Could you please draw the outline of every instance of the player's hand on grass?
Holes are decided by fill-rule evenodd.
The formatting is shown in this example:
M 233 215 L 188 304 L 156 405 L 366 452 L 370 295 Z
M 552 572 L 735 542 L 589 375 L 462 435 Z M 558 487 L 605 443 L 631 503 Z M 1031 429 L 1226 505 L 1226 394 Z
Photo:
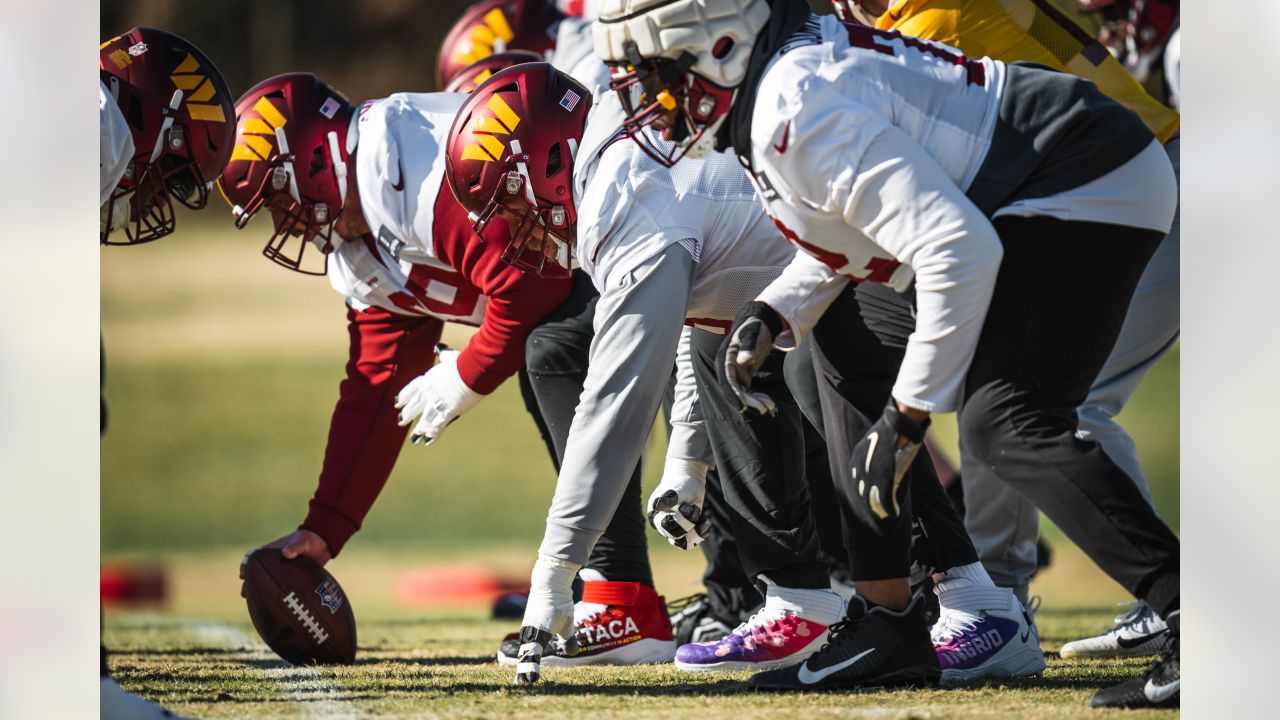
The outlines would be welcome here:
M 539 681 L 541 657 L 558 641 L 567 656 L 575 655 L 579 650 L 578 640 L 573 633 L 573 618 L 574 606 L 572 584 L 581 564 L 539 554 L 531 575 L 531 587 L 520 633 L 520 647 L 517 658 L 515 684 L 530 684 Z
M 673 458 L 667 458 L 662 478 L 648 500 L 648 518 L 653 527 L 668 540 L 671 545 L 680 549 L 689 549 L 701 543 L 711 531 L 710 517 L 704 517 L 703 506 L 708 465 L 702 462 Z
M 724 364 L 724 376 L 729 388 L 739 400 L 743 413 L 752 412 L 760 415 L 776 413 L 776 404 L 766 393 L 750 391 L 753 377 L 763 364 L 771 351 L 775 338 L 783 331 L 783 321 L 780 315 L 767 304 L 757 301 L 751 301 L 745 305 L 736 317 L 728 335 Z
M 398 393 L 395 406 L 399 411 L 398 424 L 402 426 L 413 424 L 410 441 L 414 444 L 431 444 L 439 438 L 446 426 L 475 405 L 484 397 L 467 386 L 459 374 L 457 367 L 457 358 L 459 353 L 442 344 L 438 348 L 439 362 L 424 374 L 411 381 Z
M 868 431 L 854 449 L 852 459 L 852 480 L 858 497 L 866 504 L 873 516 L 881 520 L 899 516 L 901 511 L 902 482 L 920 448 L 930 421 L 927 413 L 899 407 L 891 397 L 882 416 Z
M 325 565 L 332 557 L 329 547 L 326 541 L 313 531 L 300 529 L 263 546 L 263 548 L 279 548 L 283 557 L 290 560 L 300 557 L 306 557 L 321 566 Z M 240 564 L 239 577 L 243 582 L 245 571 L 245 563 L 256 548 L 246 553 Z M 241 590 L 241 596 L 244 597 L 243 584 Z

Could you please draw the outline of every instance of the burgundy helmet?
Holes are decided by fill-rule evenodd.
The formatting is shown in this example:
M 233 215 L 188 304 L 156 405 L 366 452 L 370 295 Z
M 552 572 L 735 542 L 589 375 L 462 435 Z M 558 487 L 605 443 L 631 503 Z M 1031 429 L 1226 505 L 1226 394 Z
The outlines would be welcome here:
M 150 242 L 173 232 L 175 226 L 174 199 L 193 210 L 205 208 L 211 186 L 227 162 L 234 140 L 234 115 L 230 94 L 222 75 L 204 53 L 183 38 L 158 29 L 137 27 L 100 45 L 100 80 L 106 85 L 130 127 L 135 152 L 106 205 L 100 240 L 103 244 L 122 245 Z M 127 206 L 130 216 L 124 223 L 125 239 L 110 239 L 111 228 L 122 224 L 113 215 Z
M 267 205 L 273 217 L 273 232 L 263 251 L 264 255 L 280 265 L 305 274 L 323 275 L 327 269 L 327 256 L 334 248 L 333 224 L 346 203 L 350 160 L 355 148 L 355 109 L 345 96 L 310 73 L 289 73 L 268 78 L 252 88 L 236 102 L 236 146 L 218 185 L 232 210 L 237 228 L 243 228 L 257 212 Z M 314 245 L 325 257 L 319 268 L 303 267 L 308 245 Z M 292 250 L 291 238 L 300 238 Z
M 526 271 L 545 277 L 565 277 L 571 272 L 576 241 L 576 212 L 572 196 L 573 164 L 591 104 L 591 93 L 564 73 L 543 62 L 518 64 L 494 75 L 473 92 L 458 111 L 446 142 L 446 177 L 457 200 L 467 212 L 475 232 L 483 241 L 508 242 L 502 259 Z M 529 243 L 542 237 L 554 243 L 555 259 L 551 261 L 541 242 L 531 248 Z M 491 221 L 500 214 L 506 222 L 491 225 Z
M 502 53 L 495 53 L 478 60 L 457 73 L 445 88 L 445 92 L 455 92 L 470 93 L 495 73 L 512 66 L 521 63 L 542 61 L 543 57 L 531 52 L 518 50 Z
M 446 87 L 459 72 L 476 61 L 492 54 L 516 50 L 530 51 L 542 57 L 554 48 L 556 27 L 563 16 L 550 0 L 482 0 L 467 8 L 450 30 L 441 44 L 436 67 L 437 87 Z
M 1161 57 L 1163 48 L 1179 22 L 1180 0 L 1077 0 L 1077 10 L 1082 13 L 1098 13 L 1104 22 L 1098 38 L 1139 80 L 1144 80 Z

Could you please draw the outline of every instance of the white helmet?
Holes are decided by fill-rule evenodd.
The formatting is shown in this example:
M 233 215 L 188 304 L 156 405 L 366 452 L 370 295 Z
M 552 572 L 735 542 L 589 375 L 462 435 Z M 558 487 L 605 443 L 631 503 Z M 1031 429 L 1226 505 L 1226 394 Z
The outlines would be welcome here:
M 703 155 L 713 147 L 714 136 L 731 107 L 735 88 L 745 79 L 755 39 L 768 22 L 772 11 L 767 0 L 598 0 L 598 17 L 592 28 L 596 55 L 610 65 L 614 72 L 611 88 L 617 91 L 628 116 L 624 128 L 656 160 L 670 167 L 685 154 Z M 653 142 L 643 129 L 656 122 L 674 146 Z

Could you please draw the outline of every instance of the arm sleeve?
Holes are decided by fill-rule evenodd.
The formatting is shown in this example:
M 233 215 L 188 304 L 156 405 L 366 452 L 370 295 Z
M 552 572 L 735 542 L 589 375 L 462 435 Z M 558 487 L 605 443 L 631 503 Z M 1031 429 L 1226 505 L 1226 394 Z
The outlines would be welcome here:
M 394 405 L 397 392 L 410 380 L 427 371 L 434 360 L 434 348 L 444 326 L 439 319 L 395 315 L 377 307 L 362 311 L 348 309 L 349 355 L 345 379 L 341 382 L 339 398 L 332 415 L 321 474 L 307 514 L 300 527 L 315 532 L 325 540 L 334 556 L 338 555 L 348 540 L 359 528 L 388 479 L 403 445 L 407 428 L 398 427 L 398 412 Z
M 666 455 L 668 459 L 692 460 L 713 465 L 711 449 L 705 430 L 691 358 L 690 341 L 691 328 L 685 326 L 681 332 L 676 358 L 676 383 L 670 421 L 672 428 Z
M 825 264 L 806 252 L 798 252 L 782 273 L 767 286 L 756 299 L 767 304 L 785 319 L 789 327 L 775 339 L 775 347 L 781 350 L 788 351 L 798 346 L 849 282 L 848 278 L 838 275 Z
M 616 510 L 652 426 L 664 388 L 671 375 L 696 265 L 687 250 L 677 244 L 666 248 L 605 288 L 597 303 L 587 376 L 572 423 L 540 553 L 572 562 L 584 563 Z
M 436 247 L 440 258 L 454 268 L 489 299 L 479 328 L 459 355 L 457 367 L 463 382 L 478 394 L 489 394 L 524 365 L 525 343 L 529 332 L 568 297 L 572 284 L 571 278 L 553 279 L 527 274 L 503 261 L 501 257 L 505 246 L 504 242 L 482 242 L 472 234 L 464 216 L 437 225 Z M 449 195 L 437 204 L 437 212 L 462 212 L 447 188 L 441 188 L 441 195 Z
M 909 337 L 905 357 L 893 390 L 894 398 L 912 407 L 932 412 L 950 412 L 957 408 L 962 384 L 978 341 L 1004 251 L 993 226 L 929 154 L 912 139 L 878 113 L 817 88 L 812 99 L 823 108 L 796 118 L 794 147 L 781 157 L 791 202 L 832 217 L 859 232 L 822 238 L 823 249 L 865 254 L 868 240 L 889 256 L 910 267 L 915 277 L 917 319 L 915 332 Z M 854 126 L 843 138 L 830 135 L 836 121 Z
M 845 158 L 849 174 L 833 183 L 833 205 L 841 211 L 846 223 L 859 230 L 916 273 L 916 330 L 909 337 L 905 356 L 892 395 L 906 405 L 931 412 L 951 412 L 957 408 L 964 377 L 972 360 L 994 287 L 1003 252 L 999 236 L 988 220 L 920 146 L 895 127 L 885 127 L 871 140 L 860 159 Z

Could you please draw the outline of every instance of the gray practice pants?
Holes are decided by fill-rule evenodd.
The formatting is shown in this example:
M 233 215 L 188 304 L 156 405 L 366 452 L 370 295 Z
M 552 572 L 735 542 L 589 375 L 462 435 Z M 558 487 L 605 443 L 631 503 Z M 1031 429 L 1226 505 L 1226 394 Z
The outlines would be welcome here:
M 1179 216 L 1175 216 L 1173 227 L 1157 249 L 1140 280 L 1115 347 L 1079 412 L 1079 438 L 1099 442 L 1107 456 L 1132 478 L 1150 503 L 1151 497 L 1131 436 L 1114 420 L 1133 395 L 1145 374 L 1176 341 L 1180 327 L 1179 300 L 1180 232 Z M 1028 582 L 1036 570 L 1036 544 L 1039 532 L 1039 510 L 1008 484 L 968 474 L 964 475 L 965 525 L 984 565 L 996 584 L 1017 589 L 1025 603 Z M 1176 175 L 1180 174 L 1179 151 L 1180 138 L 1176 135 L 1165 144 Z

